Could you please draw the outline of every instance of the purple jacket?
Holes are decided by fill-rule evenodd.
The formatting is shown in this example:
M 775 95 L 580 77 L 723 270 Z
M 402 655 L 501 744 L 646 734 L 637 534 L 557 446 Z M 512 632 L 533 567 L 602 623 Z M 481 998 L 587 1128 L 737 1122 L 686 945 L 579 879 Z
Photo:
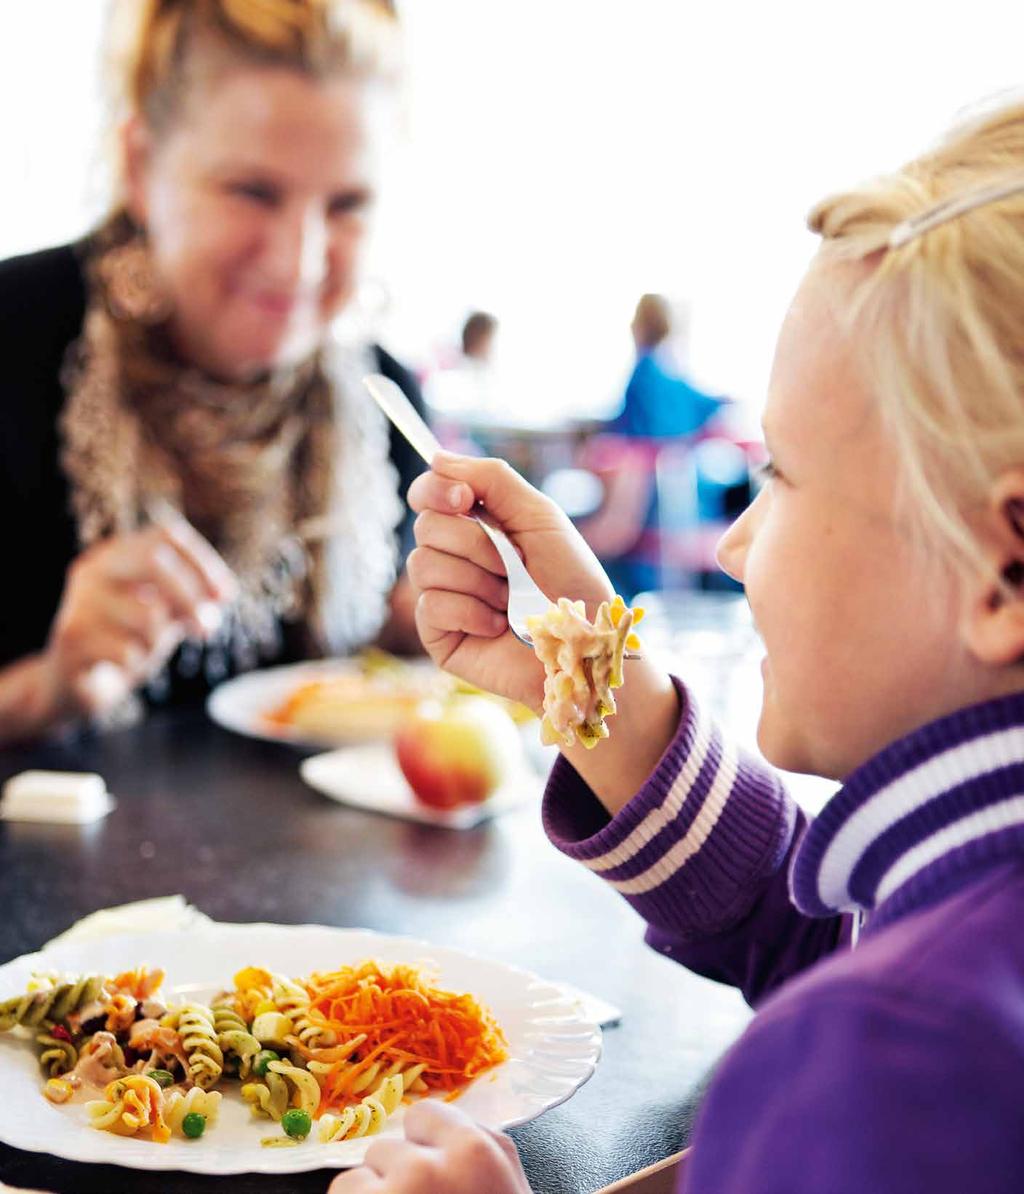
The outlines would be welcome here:
M 946 716 L 891 745 L 856 771 L 813 823 L 806 821 L 772 771 L 727 744 L 679 685 L 684 709 L 677 735 L 641 791 L 611 820 L 570 765 L 559 759 L 545 797 L 544 822 L 552 843 L 614 885 L 647 921 L 650 945 L 698 973 L 739 987 L 759 1013 L 717 1068 L 698 1119 L 682 1189 L 687 1194 L 1007 1194 L 1024 1190 L 1024 743 L 1024 693 Z M 854 916 L 866 918 L 856 949 L 849 948 Z

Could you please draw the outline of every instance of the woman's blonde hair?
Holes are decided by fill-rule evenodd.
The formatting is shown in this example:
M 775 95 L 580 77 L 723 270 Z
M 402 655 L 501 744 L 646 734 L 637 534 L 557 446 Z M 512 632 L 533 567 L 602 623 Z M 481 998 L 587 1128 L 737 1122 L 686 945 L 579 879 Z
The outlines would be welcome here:
M 201 67 L 215 69 L 225 61 L 289 67 L 317 77 L 340 70 L 360 77 L 391 73 L 395 65 L 395 12 L 392 0 L 114 0 L 110 40 L 116 116 L 140 115 L 159 134 L 176 116 Z
M 1007 468 L 1024 464 L 1024 99 L 973 116 L 954 128 L 937 147 L 892 174 L 822 201 L 809 213 L 809 227 L 821 235 L 820 261 L 861 261 L 868 267 L 857 273 L 848 310 L 857 356 L 898 448 L 905 504 L 928 542 L 941 544 L 955 562 L 973 572 L 985 559 L 970 526 L 970 514 L 987 504 L 994 480 Z M 974 195 L 979 201 L 964 212 L 918 232 L 911 221 L 950 200 Z M 980 201 L 986 189 L 1017 178 L 1021 188 L 995 201 Z

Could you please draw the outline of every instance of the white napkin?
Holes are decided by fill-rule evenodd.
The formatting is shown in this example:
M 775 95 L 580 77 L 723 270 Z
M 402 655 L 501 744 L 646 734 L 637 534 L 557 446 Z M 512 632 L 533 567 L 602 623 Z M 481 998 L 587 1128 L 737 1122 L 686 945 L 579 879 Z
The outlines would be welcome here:
M 123 933 L 184 931 L 215 923 L 178 894 L 135 902 L 92 913 L 49 942 L 47 946 L 70 941 L 92 940 Z M 622 1019 L 621 1010 L 604 1000 L 566 983 L 553 983 L 577 1004 L 584 1018 L 606 1028 Z
M 111 811 L 115 805 L 113 797 L 107 792 L 105 783 L 100 775 L 92 773 L 28 770 L 12 777 L 4 784 L 0 807 L 0 819 L 11 821 L 46 822 L 68 824 L 87 824 L 99 819 Z
M 179 894 L 139 901 L 93 912 L 47 943 L 44 948 L 65 942 L 93 940 L 119 934 L 183 931 L 214 923 L 210 918 L 186 902 L 183 896 Z

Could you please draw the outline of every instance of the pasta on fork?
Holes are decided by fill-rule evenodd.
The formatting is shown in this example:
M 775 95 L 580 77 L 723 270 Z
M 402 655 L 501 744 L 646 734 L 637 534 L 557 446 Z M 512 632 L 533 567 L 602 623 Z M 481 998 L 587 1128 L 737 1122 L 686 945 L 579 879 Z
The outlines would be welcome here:
M 527 619 L 527 627 L 533 638 L 534 650 L 545 667 L 544 712 L 541 730 L 543 743 L 572 746 L 577 740 L 590 750 L 610 734 L 605 719 L 616 712 L 616 704 L 612 690 L 624 683 L 623 660 L 626 650 L 638 650 L 640 643 L 632 628 L 643 617 L 643 610 L 628 607 L 619 595 L 611 602 L 602 602 L 592 622 L 587 618 L 584 602 L 563 597 L 545 613 Z

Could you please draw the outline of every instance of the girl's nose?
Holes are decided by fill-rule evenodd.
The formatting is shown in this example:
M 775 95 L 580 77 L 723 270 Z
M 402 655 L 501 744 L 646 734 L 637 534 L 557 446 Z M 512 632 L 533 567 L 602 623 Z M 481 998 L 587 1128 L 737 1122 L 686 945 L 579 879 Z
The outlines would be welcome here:
M 745 510 L 720 539 L 716 547 L 716 561 L 720 569 L 737 582 L 744 583 L 744 569 L 755 517 L 755 507 L 759 499 L 755 498 L 754 503 Z

